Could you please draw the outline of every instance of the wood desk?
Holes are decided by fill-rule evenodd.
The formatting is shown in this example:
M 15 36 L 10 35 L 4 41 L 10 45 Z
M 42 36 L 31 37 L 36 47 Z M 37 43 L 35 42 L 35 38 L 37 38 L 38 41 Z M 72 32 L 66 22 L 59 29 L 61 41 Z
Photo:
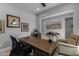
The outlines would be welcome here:
M 20 39 L 22 41 L 26 43 L 27 44 L 31 45 L 33 47 L 33 51 L 34 55 L 42 55 L 40 56 L 45 55 L 52 55 L 56 49 L 56 44 L 54 43 L 50 43 L 46 40 L 39 38 L 32 37 L 26 38 L 28 37 L 24 37 Z

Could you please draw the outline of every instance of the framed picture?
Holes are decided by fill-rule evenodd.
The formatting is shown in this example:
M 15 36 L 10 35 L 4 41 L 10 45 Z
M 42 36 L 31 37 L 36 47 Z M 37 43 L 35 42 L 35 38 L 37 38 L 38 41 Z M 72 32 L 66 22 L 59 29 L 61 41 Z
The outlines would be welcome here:
M 21 32 L 28 32 L 29 30 L 29 24 L 27 23 L 21 23 Z
M 4 33 L 5 29 L 5 25 L 4 20 L 0 20 L 0 33 Z
M 7 27 L 12 28 L 20 28 L 20 17 L 15 16 L 11 15 L 7 15 Z
M 46 25 L 47 29 L 61 29 L 61 22 L 55 22 L 47 24 L 47 27 Z

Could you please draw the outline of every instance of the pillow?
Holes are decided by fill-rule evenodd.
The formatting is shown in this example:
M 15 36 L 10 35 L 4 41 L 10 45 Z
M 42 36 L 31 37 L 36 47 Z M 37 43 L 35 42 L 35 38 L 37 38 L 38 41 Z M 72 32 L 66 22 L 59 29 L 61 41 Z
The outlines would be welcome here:
M 79 36 L 75 34 L 73 34 L 69 37 L 75 40 L 78 40 L 79 38 Z

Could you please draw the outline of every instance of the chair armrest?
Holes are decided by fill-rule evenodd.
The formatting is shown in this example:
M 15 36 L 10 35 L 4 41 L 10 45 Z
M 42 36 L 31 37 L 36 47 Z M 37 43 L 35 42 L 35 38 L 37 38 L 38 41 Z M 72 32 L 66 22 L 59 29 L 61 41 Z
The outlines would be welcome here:
M 61 42 L 58 42 L 58 45 L 61 45 L 73 48 L 77 48 L 77 46 L 75 45 L 70 44 Z
M 65 39 L 60 39 L 56 41 L 59 42 L 67 43 L 67 40 Z

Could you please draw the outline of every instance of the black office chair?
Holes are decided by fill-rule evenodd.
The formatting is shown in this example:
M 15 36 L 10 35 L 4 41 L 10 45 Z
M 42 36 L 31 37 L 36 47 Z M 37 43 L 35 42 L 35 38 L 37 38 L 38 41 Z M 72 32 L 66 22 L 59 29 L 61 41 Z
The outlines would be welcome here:
M 11 56 L 28 56 L 32 51 L 32 50 L 30 46 L 21 46 L 24 44 L 17 42 L 17 41 L 15 37 L 11 36 L 10 37 L 12 41 L 12 49 L 10 55 Z

